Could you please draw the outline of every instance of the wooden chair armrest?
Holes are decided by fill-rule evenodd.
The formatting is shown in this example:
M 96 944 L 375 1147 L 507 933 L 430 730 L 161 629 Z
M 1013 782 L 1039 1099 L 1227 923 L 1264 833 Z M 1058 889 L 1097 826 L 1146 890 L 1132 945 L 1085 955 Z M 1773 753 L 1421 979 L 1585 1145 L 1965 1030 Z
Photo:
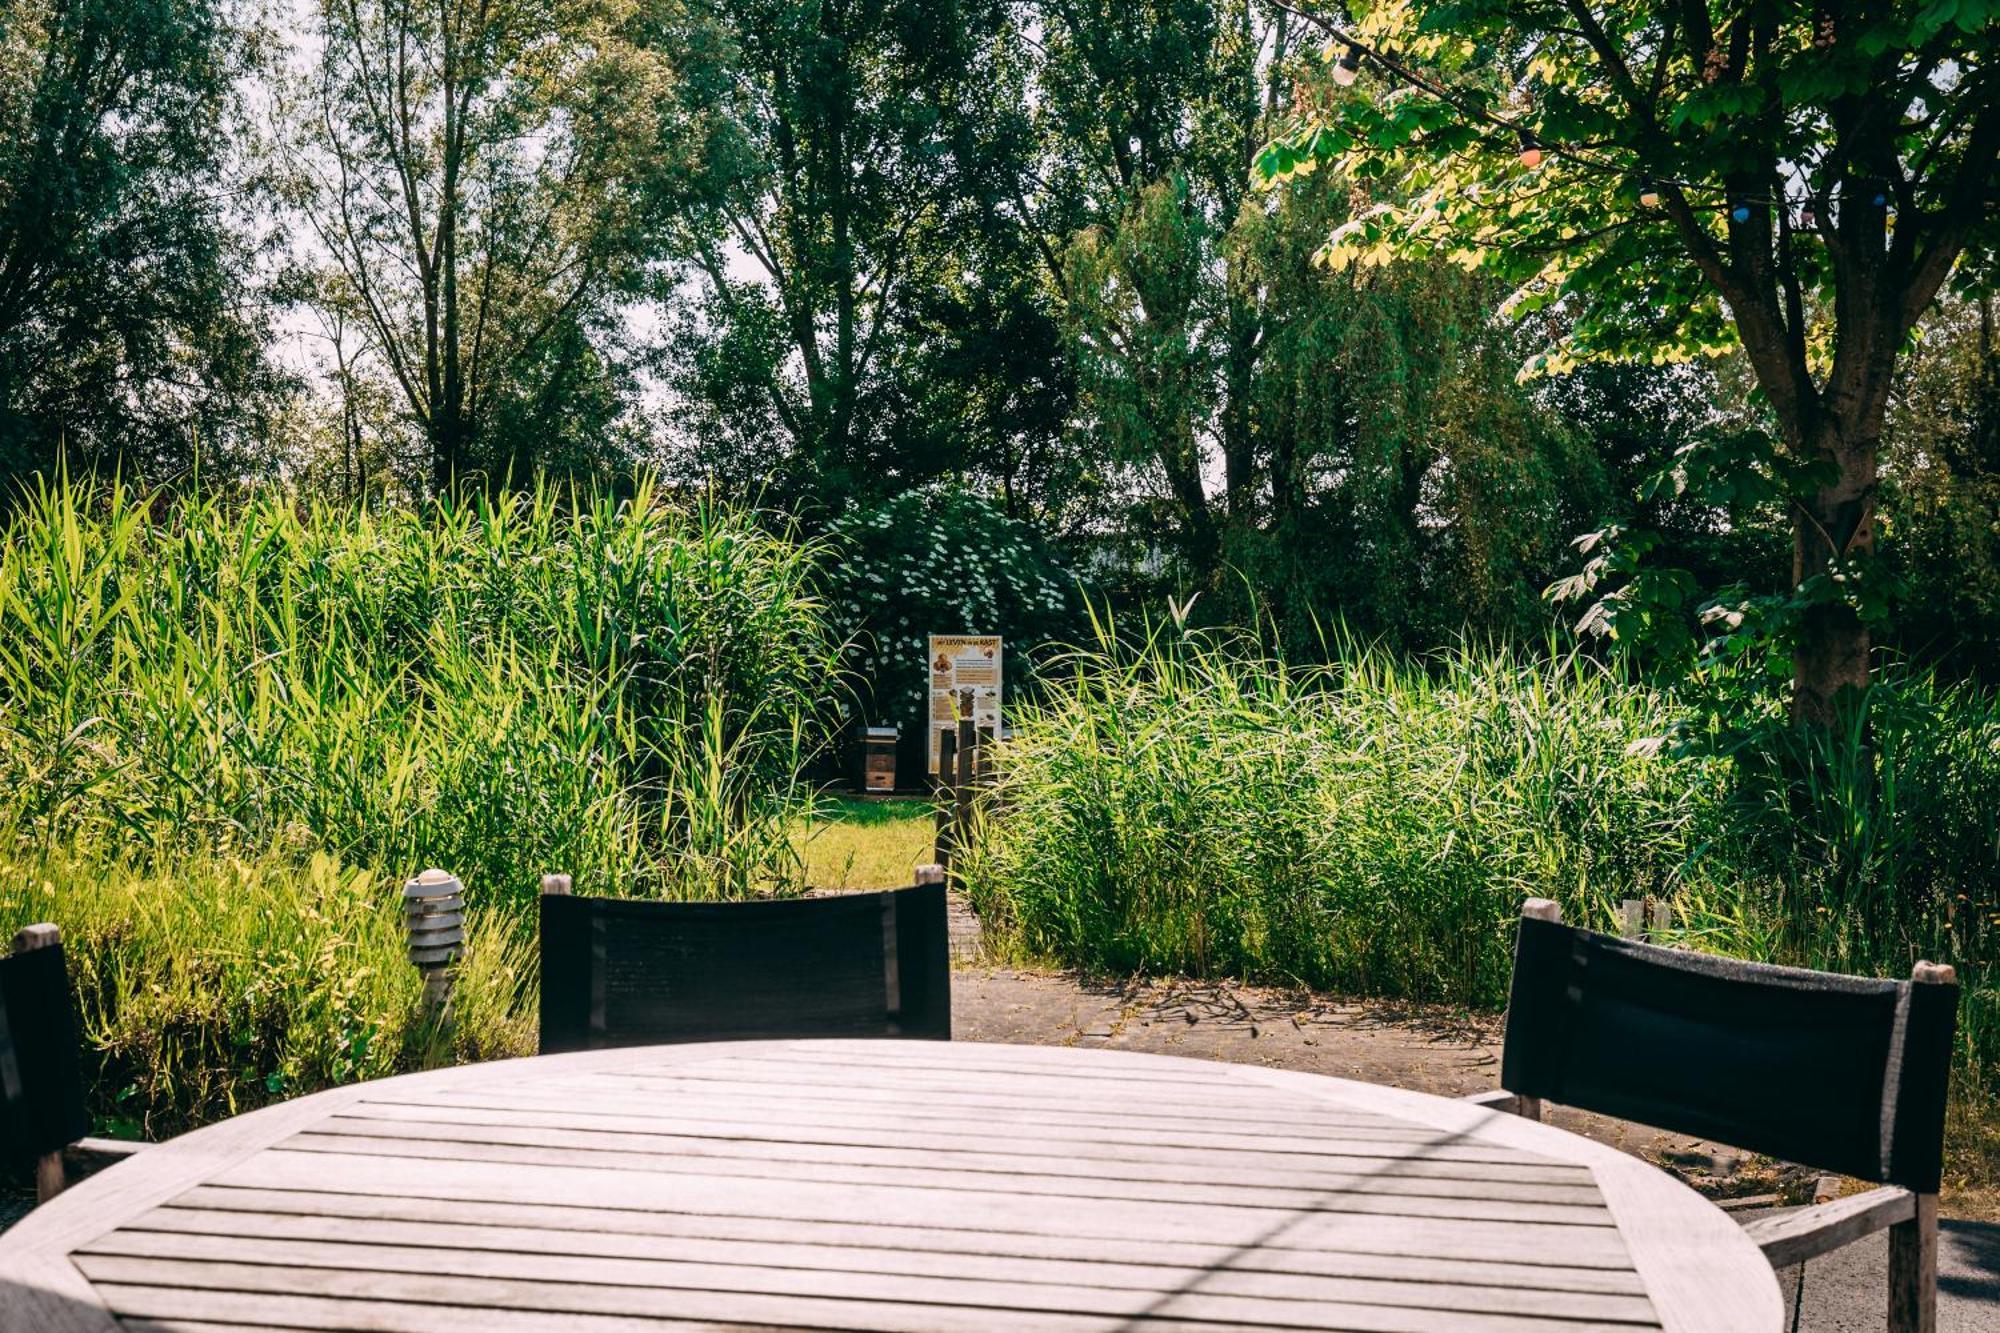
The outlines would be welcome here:
M 1468 1103 L 1517 1115 L 1521 1113 L 1521 1099 L 1519 1095 L 1502 1089 L 1466 1095 L 1459 1099 Z
M 1843 1247 L 1877 1231 L 1913 1219 L 1916 1213 L 1916 1197 L 1905 1188 L 1889 1186 L 1805 1208 L 1780 1216 L 1759 1219 L 1745 1224 L 1745 1233 L 1757 1243 L 1774 1269 L 1783 1269 Z
M 93 1156 L 116 1158 L 128 1157 L 153 1145 L 142 1141 L 87 1137 L 69 1146 L 71 1151 Z

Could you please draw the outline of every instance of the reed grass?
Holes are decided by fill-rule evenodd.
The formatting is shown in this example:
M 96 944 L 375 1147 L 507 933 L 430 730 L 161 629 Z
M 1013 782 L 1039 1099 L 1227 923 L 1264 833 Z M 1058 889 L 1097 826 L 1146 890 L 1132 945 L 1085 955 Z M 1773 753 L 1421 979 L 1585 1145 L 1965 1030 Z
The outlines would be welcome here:
M 1673 939 L 1709 951 L 1859 974 L 1906 975 L 1920 956 L 1956 964 L 1964 984 L 1962 1082 L 1985 1084 L 2000 1057 L 2000 1014 L 1990 966 L 2000 915 L 2000 705 L 1991 694 L 1893 674 L 1847 731 L 1806 741 L 1762 769 L 1710 751 L 1676 753 L 1662 741 L 1684 711 L 1674 698 L 1575 656 L 1461 648 L 1421 662 L 1343 643 L 1328 666 L 1292 668 L 1243 640 L 1170 632 L 1077 653 L 1040 704 L 1015 709 L 991 819 L 961 871 L 988 930 L 1021 951 L 1092 970 L 1230 975 L 1366 994 L 1495 1008 L 1505 1001 L 1514 923 L 1525 897 L 1556 898 L 1569 920 L 1612 930 L 1620 900 L 1651 895 L 1669 904 Z
M 61 476 L 43 482 L 11 518 L 0 555 L 0 837 L 41 847 L 82 847 L 123 858 L 323 849 L 394 876 L 437 863 L 460 874 L 474 903 L 527 902 L 542 871 L 564 869 L 597 892 L 714 898 L 797 890 L 801 871 L 787 831 L 812 797 L 798 775 L 826 737 L 836 652 L 812 588 L 816 550 L 763 529 L 747 514 L 700 501 L 672 503 L 643 481 L 629 498 L 554 489 L 371 513 L 258 494 L 243 500 L 184 495 L 168 505 L 122 484 L 90 485 Z
M 1104 647 L 1077 655 L 1043 704 L 1016 711 L 998 793 L 1008 817 L 990 824 L 965 869 L 967 886 L 989 927 L 1016 934 L 1025 948 L 1089 968 L 1235 975 L 1360 993 L 1489 1006 L 1505 998 L 1508 928 L 1525 896 L 1558 897 L 1576 920 L 1609 923 L 1618 897 L 1669 892 L 1685 872 L 1691 851 L 1716 832 L 1721 766 L 1675 763 L 1639 751 L 1659 727 L 1658 701 L 1578 659 L 1535 663 L 1459 650 L 1427 669 L 1382 653 L 1353 649 L 1330 666 L 1296 670 L 1225 638 L 1155 634 L 1138 650 Z

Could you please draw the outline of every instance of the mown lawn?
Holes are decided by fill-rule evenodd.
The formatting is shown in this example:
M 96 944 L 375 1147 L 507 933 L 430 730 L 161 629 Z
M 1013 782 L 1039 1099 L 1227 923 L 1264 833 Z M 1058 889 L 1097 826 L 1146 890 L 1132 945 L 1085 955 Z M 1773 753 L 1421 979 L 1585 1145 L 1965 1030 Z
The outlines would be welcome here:
M 866 889 L 899 887 L 911 884 L 913 866 L 933 859 L 933 824 L 930 803 L 918 798 L 874 800 L 840 797 L 826 800 L 816 818 L 795 827 L 794 839 L 805 866 L 804 882 L 814 890 Z

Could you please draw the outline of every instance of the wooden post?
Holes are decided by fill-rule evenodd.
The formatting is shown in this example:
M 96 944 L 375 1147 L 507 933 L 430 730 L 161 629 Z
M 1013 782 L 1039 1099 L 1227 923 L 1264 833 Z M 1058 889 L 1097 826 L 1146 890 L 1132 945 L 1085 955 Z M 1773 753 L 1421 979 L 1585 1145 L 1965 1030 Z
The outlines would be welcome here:
M 463 889 L 459 879 L 440 869 L 431 868 L 405 883 L 404 898 L 409 957 L 425 979 L 425 1006 L 439 1010 L 449 1001 L 452 965 L 462 951 L 464 939 L 463 920 Z
M 35 1164 L 36 1195 L 38 1203 L 45 1202 L 61 1192 L 67 1186 L 62 1152 L 59 1148 L 38 1155 Z M 50 923 L 36 923 L 24 927 L 13 936 L 12 952 L 17 955 L 44 948 L 55 947 L 60 943 L 59 927 Z
M 1913 1218 L 1889 1227 L 1889 1262 L 1888 1333 L 1936 1333 L 1937 1195 L 1915 1194 Z
M 916 864 L 913 869 L 913 883 L 919 886 L 943 883 L 945 879 L 945 868 L 936 862 Z
M 546 896 L 569 896 L 572 890 L 572 877 L 567 874 L 544 874 L 540 881 L 540 892 Z
M 948 869 L 954 848 L 953 841 L 954 788 L 956 775 L 957 735 L 955 729 L 945 731 L 938 737 L 939 761 L 934 790 L 937 802 L 935 814 L 934 861 Z
M 1658 897 L 1648 895 L 1642 898 L 1629 898 L 1621 901 L 1619 909 L 1619 933 L 1622 937 L 1648 941 L 1653 941 L 1664 935 L 1671 927 L 1671 913 L 1667 903 Z
M 1538 898 L 1532 898 L 1525 901 L 1522 910 L 1522 917 L 1560 924 L 1562 917 L 1560 905 L 1553 900 Z M 1516 1108 L 1516 1114 L 1531 1120 L 1540 1121 L 1544 1118 L 1543 1100 L 1538 1097 L 1520 1096 Z
M 1915 1193 L 1912 1218 L 1889 1227 L 1888 1333 L 1935 1333 L 1937 1326 L 1937 1194 Z M 1955 985 L 1957 980 L 1954 967 L 1919 960 L 1913 969 L 1912 980 L 1915 984 Z
M 958 766 L 953 792 L 953 844 L 955 852 L 961 852 L 971 844 L 973 799 L 980 754 L 979 734 L 972 717 L 972 691 L 962 691 L 962 709 L 957 722 L 957 750 Z

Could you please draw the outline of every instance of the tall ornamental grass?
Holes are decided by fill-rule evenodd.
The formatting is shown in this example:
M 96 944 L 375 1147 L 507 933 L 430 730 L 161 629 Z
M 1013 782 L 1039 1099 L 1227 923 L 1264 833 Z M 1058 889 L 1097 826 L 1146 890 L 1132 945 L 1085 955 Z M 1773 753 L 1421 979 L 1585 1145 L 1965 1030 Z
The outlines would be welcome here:
M 194 496 L 167 503 L 119 483 L 100 487 L 59 477 L 28 496 L 7 525 L 0 557 L 0 839 L 129 858 L 326 850 L 394 877 L 436 863 L 461 875 L 475 904 L 527 904 L 542 871 L 566 869 L 596 892 L 721 898 L 798 888 L 799 866 L 786 832 L 809 796 L 798 775 L 825 737 L 837 650 L 812 590 L 815 551 L 759 528 L 749 515 L 703 502 L 674 503 L 645 483 L 627 498 L 554 489 L 370 513 L 262 494 L 240 501 Z
M 1659 701 L 1578 660 L 1533 663 L 1461 650 L 1427 668 L 1362 649 L 1325 668 L 1292 669 L 1223 640 L 1194 636 L 1079 654 L 1040 705 L 1016 711 L 997 796 L 1007 815 L 989 823 L 965 874 L 984 919 L 1028 951 L 1090 968 L 1235 975 L 1364 993 L 1481 1005 L 1500 1003 L 1508 983 L 1508 928 L 1525 896 L 1559 897 L 1576 918 L 1608 923 L 1616 897 L 1672 891 L 1700 848 L 1721 834 L 1722 766 L 1664 760 L 1648 742 L 1660 729 Z
M 1292 668 L 1229 640 L 1167 634 L 1078 654 L 1040 705 L 1016 710 L 990 818 L 963 875 L 988 927 L 1023 951 L 1087 968 L 1233 975 L 1368 994 L 1489 1007 L 1505 1002 L 1515 918 L 1525 897 L 1556 898 L 1571 921 L 1611 930 L 1621 899 L 1653 895 L 1668 904 L 1673 941 L 1726 954 L 1862 974 L 1906 976 L 1920 956 L 1955 963 L 1967 990 L 1960 1023 L 1969 1074 L 2000 1061 L 2000 1014 L 1987 965 L 2000 927 L 2000 705 L 1991 694 L 1892 675 L 1845 731 L 1805 738 L 1781 729 L 1761 763 L 1669 737 L 1682 714 L 1675 700 L 1579 658 L 1464 649 L 1421 663 L 1350 645 L 1328 667 Z

